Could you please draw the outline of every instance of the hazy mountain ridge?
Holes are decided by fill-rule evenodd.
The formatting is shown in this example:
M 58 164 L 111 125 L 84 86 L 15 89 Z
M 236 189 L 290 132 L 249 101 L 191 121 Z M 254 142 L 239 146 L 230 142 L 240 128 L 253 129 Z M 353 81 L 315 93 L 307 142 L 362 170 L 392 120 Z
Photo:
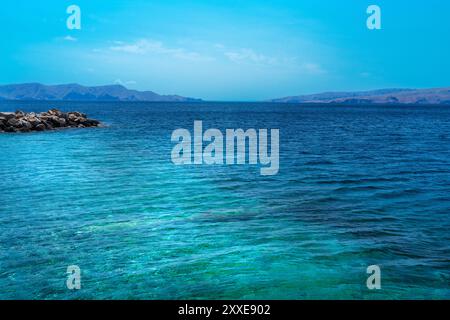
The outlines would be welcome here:
M 45 85 L 38 83 L 27 83 L 25 84 L 13 84 L 0 86 L 0 100 L 47 100 L 78 101 L 147 101 L 170 102 L 178 102 L 201 101 L 200 99 L 189 98 L 176 95 L 160 95 L 151 91 L 144 91 L 130 90 L 121 85 L 116 85 L 94 86 L 90 87 L 77 84 L 49 85 Z
M 385 89 L 369 91 L 351 92 L 329 92 L 307 95 L 293 96 L 270 100 L 270 102 L 287 103 L 324 103 L 347 104 L 446 104 L 450 105 L 450 87 L 445 88 L 421 89 Z

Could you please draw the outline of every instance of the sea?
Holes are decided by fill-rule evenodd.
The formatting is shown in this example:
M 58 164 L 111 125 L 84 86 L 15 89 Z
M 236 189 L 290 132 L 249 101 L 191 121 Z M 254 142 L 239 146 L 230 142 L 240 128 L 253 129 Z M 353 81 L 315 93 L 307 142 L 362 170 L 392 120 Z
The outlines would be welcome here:
M 38 133 L 0 134 L 0 299 L 413 299 L 450 299 L 450 106 L 363 106 L 214 102 L 189 103 L 2 101 L 0 111 L 45 111 L 54 107 L 64 111 L 81 111 L 105 124 L 102 128 L 68 129 Z M 180 127 L 193 131 L 194 120 L 202 120 L 203 128 L 279 129 L 279 173 L 271 176 L 260 175 L 260 165 L 173 165 L 171 133 Z M 80 270 L 80 289 L 68 289 L 68 266 L 78 266 Z M 379 266 L 380 289 L 374 289 L 367 286 L 369 266 Z

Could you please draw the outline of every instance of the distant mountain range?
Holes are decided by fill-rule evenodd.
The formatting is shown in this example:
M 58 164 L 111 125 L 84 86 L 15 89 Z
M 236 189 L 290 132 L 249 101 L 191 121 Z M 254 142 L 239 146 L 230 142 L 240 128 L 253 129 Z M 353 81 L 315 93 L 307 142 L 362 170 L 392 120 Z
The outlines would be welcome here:
M 90 86 L 84 86 L 77 84 L 49 85 L 45 85 L 38 83 L 28 83 L 22 84 L 0 85 L 0 100 L 29 100 L 70 101 L 138 101 L 161 102 L 199 102 L 203 100 L 176 95 L 160 95 L 151 91 L 143 91 L 131 90 L 121 85 Z M 328 92 L 316 94 L 293 96 L 269 100 L 269 102 L 283 103 L 318 104 L 352 104 L 356 105 L 365 104 L 418 104 L 441 105 L 450 105 L 450 87 L 445 88 L 423 89 L 385 89 L 369 91 L 347 92 Z
M 352 92 L 329 92 L 317 94 L 294 96 L 270 100 L 270 102 L 287 103 L 322 103 L 327 104 L 329 103 L 340 104 L 411 104 L 450 105 L 450 87 L 446 88 L 422 89 L 386 89 L 370 91 Z
M 199 99 L 189 98 L 176 95 L 160 95 L 151 91 L 142 91 L 130 90 L 121 85 L 112 85 L 88 87 L 77 84 L 49 85 L 45 85 L 37 83 L 29 83 L 25 84 L 13 84 L 0 86 L 0 100 L 46 100 L 85 101 L 147 101 L 170 102 L 179 102 L 202 101 Z

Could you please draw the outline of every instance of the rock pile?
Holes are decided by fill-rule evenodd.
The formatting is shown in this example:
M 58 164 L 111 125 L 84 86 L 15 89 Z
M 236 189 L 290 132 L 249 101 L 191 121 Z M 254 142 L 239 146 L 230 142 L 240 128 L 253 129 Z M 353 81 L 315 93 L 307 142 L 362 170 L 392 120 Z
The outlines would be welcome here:
M 0 112 L 0 132 L 26 132 L 51 130 L 59 128 L 74 128 L 97 127 L 101 124 L 99 121 L 87 118 L 86 114 L 78 112 L 69 112 L 65 113 L 55 109 L 53 109 L 46 112 L 38 113 L 25 113 L 20 111 L 5 113 Z

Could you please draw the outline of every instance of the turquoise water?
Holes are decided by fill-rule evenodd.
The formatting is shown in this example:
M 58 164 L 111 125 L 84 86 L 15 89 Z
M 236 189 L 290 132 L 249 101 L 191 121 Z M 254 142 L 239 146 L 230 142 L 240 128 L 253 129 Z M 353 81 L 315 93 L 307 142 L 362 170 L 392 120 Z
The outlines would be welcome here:
M 0 198 L 0 299 L 282 299 L 450 299 L 450 107 L 355 107 L 220 103 L 188 104 L 134 103 L 1 102 L 0 111 L 43 111 L 55 106 L 63 110 L 79 110 L 108 124 L 106 128 L 23 134 L 0 134 L 1 193 Z M 194 120 L 202 120 L 204 128 L 280 128 L 280 173 L 275 176 L 260 176 L 258 166 L 174 166 L 170 159 L 172 130 L 179 128 L 192 129 Z M 373 264 L 380 265 L 382 274 L 382 290 L 371 291 L 366 288 L 366 267 Z M 74 264 L 82 269 L 82 290 L 71 291 L 66 288 L 66 267 Z

